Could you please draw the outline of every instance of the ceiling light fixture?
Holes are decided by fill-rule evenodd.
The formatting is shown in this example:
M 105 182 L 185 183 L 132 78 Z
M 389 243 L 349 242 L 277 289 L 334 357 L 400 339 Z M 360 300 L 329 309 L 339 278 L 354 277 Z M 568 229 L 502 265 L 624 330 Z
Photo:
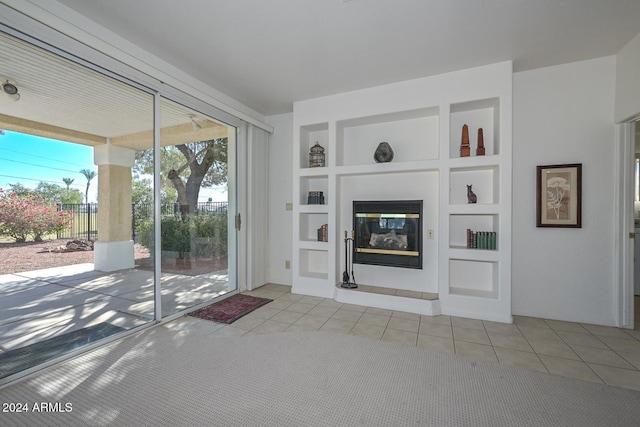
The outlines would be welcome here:
M 16 101 L 20 99 L 20 94 L 18 93 L 18 89 L 15 83 L 7 79 L 2 85 L 2 88 L 5 93 L 11 98 Z
M 195 132 L 200 131 L 201 127 L 195 120 L 194 116 L 192 115 L 190 115 L 189 118 L 190 118 L 194 133 Z

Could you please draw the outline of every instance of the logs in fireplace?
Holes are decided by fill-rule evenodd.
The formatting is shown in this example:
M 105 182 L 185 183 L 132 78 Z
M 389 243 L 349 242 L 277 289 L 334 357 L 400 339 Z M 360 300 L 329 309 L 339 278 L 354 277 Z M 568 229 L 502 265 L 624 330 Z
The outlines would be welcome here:
M 392 201 L 353 201 L 353 220 L 355 235 L 355 241 L 353 247 L 353 263 L 418 269 L 422 269 L 422 230 L 423 200 L 394 200 Z

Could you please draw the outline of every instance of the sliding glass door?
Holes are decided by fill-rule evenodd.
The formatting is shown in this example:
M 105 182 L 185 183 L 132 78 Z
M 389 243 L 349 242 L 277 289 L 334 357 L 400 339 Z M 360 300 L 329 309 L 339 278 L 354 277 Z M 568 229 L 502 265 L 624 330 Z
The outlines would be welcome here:
M 0 204 L 0 326 L 0 381 L 41 364 L 47 363 L 111 336 L 152 323 L 154 319 L 154 276 L 149 250 L 138 242 L 134 198 L 143 184 L 131 175 L 140 152 L 153 148 L 154 106 L 155 94 L 148 89 L 37 42 L 0 32 L 0 56 L 12 59 L 3 63 L 2 83 L 9 86 L 0 93 Z
M 235 210 L 235 163 L 236 129 L 213 118 L 165 98 L 160 99 L 160 166 L 159 174 L 160 196 L 160 260 L 162 307 L 162 318 L 211 300 L 236 290 L 235 269 L 235 229 L 233 221 Z
M 5 64 L 1 83 L 7 87 L 0 95 L 0 257 L 4 261 L 0 274 L 0 384 L 40 364 L 49 363 L 90 344 L 189 310 L 236 290 L 236 233 L 234 221 L 236 210 L 236 129 L 207 113 L 209 106 L 198 104 L 199 111 L 163 97 L 158 88 L 144 86 L 34 40 L 0 31 L 0 55 L 13 59 Z

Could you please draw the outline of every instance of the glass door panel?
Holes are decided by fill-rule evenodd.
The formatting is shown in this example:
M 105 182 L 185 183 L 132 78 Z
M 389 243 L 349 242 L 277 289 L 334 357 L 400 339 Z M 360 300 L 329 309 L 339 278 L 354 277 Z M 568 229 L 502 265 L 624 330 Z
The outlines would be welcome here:
M 161 268 L 162 318 L 214 299 L 236 289 L 235 272 L 235 229 L 231 220 L 235 211 L 233 205 L 234 181 L 235 137 L 236 129 L 201 113 L 162 97 L 160 105 L 160 189 L 161 196 L 160 223 L 161 249 L 160 254 Z
M 51 361 L 102 339 L 154 321 L 154 276 L 148 250 L 137 240 L 135 207 L 136 179 L 132 175 L 136 153 L 153 147 L 154 95 L 132 83 L 82 64 L 76 57 L 64 56 L 0 31 L 0 54 L 13 60 L 3 62 L 3 83 L 10 82 L 14 96 L 0 96 L 0 189 L 9 190 L 0 192 L 0 259 L 4 260 L 0 273 L 0 382 L 33 366 Z M 152 194 L 151 182 L 142 185 Z M 25 236 L 10 230 L 26 230 Z

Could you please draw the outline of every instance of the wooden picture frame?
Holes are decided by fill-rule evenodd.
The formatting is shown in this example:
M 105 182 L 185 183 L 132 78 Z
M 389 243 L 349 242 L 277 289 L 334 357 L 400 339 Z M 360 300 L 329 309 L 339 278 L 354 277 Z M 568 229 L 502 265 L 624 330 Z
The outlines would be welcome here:
M 537 166 L 536 183 L 536 227 L 581 228 L 582 168 L 582 164 L 562 164 L 560 165 L 553 165 Z

